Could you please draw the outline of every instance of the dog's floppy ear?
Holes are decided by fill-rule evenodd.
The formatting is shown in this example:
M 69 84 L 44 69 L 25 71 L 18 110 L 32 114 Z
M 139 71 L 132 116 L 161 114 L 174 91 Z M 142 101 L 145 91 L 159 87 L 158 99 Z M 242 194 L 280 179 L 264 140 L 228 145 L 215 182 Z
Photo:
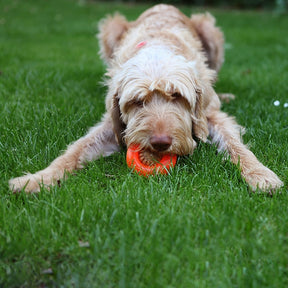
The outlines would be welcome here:
M 196 93 L 197 93 L 195 109 L 192 114 L 192 132 L 195 137 L 204 142 L 206 142 L 209 133 L 208 130 L 208 125 L 206 116 L 204 112 L 205 106 L 204 108 L 205 105 L 201 89 L 196 89 Z
M 112 107 L 111 114 L 113 129 L 114 132 L 119 145 L 121 146 L 125 146 L 125 144 L 123 140 L 123 134 L 126 128 L 126 126 L 124 122 L 122 121 L 121 116 L 120 108 L 119 104 L 119 100 L 116 93 L 113 99 L 113 103 Z
M 121 15 L 116 13 L 114 16 L 110 16 L 100 21 L 99 26 L 99 32 L 98 36 L 100 47 L 100 54 L 102 59 L 109 63 L 112 58 L 113 58 L 113 54 L 115 50 L 119 45 L 125 33 L 130 26 L 125 17 Z
M 208 13 L 204 14 L 199 14 L 191 15 L 191 20 L 193 27 L 196 31 L 202 43 L 203 48 L 207 58 L 207 63 L 210 68 L 218 72 L 220 69 L 224 61 L 224 38 L 223 34 L 219 28 L 215 26 L 215 18 L 211 14 Z

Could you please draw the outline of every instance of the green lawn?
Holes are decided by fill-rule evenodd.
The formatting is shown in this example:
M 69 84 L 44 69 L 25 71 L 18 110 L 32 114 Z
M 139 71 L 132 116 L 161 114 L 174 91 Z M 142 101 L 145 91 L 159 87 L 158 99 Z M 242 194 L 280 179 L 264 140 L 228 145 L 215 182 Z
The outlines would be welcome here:
M 287 192 L 288 174 L 288 109 L 283 106 L 288 100 L 288 60 L 287 56 L 288 38 L 288 15 L 278 16 L 268 12 L 246 12 L 216 10 L 212 11 L 226 35 L 226 61 L 216 86 L 216 91 L 234 93 L 237 97 L 235 101 L 223 105 L 223 109 L 236 117 L 238 122 L 248 128 L 244 140 L 263 163 L 276 172 L 285 183 L 285 188 L 272 198 L 259 194 L 251 194 L 236 167 L 215 153 L 216 148 L 203 143 L 193 156 L 180 159 L 171 175 L 143 178 L 130 171 L 125 164 L 125 151 L 92 163 L 85 169 L 72 176 L 60 187 L 34 195 L 12 194 L 8 189 L 8 180 L 27 171 L 34 172 L 45 167 L 70 143 L 85 134 L 87 129 L 99 121 L 104 110 L 105 89 L 99 84 L 105 69 L 98 56 L 98 45 L 95 37 L 98 19 L 115 10 L 120 10 L 132 21 L 147 5 L 129 6 L 81 1 L 55 0 L 1 0 L 0 5 L 0 178 L 0 287 L 130 287 L 134 288 L 199 287 L 288 287 L 288 196 Z M 182 11 L 188 14 L 194 9 L 182 7 Z M 279 106 L 272 105 L 275 100 L 281 101 Z

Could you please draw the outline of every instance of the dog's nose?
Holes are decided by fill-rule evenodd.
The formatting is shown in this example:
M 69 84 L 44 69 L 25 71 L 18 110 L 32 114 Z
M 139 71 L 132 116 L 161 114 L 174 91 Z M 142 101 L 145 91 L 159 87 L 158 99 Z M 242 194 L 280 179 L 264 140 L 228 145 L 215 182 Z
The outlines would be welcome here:
M 164 151 L 168 149 L 171 146 L 172 142 L 172 138 L 170 136 L 164 135 L 155 135 L 150 138 L 150 143 L 155 150 L 160 151 Z

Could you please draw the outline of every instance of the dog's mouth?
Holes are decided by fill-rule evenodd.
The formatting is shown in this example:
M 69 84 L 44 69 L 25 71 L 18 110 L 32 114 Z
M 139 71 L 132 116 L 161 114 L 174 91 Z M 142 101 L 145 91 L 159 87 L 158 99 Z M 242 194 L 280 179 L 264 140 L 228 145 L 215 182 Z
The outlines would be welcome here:
M 148 148 L 141 149 L 139 144 L 133 144 L 128 147 L 126 157 L 126 161 L 129 167 L 135 169 L 140 175 L 147 176 L 155 174 L 167 174 L 170 168 L 175 166 L 177 159 L 177 155 L 175 154 L 160 152 L 155 152 Z
M 149 166 L 153 166 L 154 164 L 159 163 L 159 162 L 163 156 L 161 153 L 149 150 L 150 149 L 139 150 L 139 158 L 141 162 L 145 165 Z

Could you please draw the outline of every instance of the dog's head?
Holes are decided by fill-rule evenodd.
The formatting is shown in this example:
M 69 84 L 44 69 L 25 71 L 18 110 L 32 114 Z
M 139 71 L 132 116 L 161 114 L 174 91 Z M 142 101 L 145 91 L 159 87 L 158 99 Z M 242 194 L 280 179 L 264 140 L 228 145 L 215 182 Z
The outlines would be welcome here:
M 173 153 L 179 155 L 191 154 L 196 146 L 195 137 L 205 142 L 208 134 L 207 120 L 204 111 L 208 103 L 207 97 L 211 91 L 214 72 L 210 70 L 200 61 L 189 61 L 180 55 L 176 55 L 163 47 L 144 47 L 137 55 L 112 71 L 109 83 L 109 89 L 107 107 L 113 120 L 114 130 L 119 142 L 123 142 L 128 146 L 134 143 L 139 143 L 142 149 L 146 149 L 158 153 Z

